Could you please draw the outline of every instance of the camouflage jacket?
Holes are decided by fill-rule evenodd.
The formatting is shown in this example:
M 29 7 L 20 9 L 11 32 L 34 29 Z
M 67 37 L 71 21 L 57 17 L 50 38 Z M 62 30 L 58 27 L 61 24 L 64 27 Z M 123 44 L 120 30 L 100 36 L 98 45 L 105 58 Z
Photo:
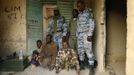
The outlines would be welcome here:
M 84 11 L 79 13 L 77 20 L 77 34 L 83 32 L 85 32 L 88 36 L 92 36 L 93 34 L 94 29 L 95 25 L 95 22 L 93 18 L 93 13 L 92 15 L 91 9 L 85 9 Z

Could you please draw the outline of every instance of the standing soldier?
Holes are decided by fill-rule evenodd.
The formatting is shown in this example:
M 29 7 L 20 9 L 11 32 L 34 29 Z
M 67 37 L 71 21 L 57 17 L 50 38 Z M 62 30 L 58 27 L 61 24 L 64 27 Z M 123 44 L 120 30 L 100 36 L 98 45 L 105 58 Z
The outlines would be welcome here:
M 85 52 L 88 58 L 89 68 L 90 74 L 88 75 L 93 75 L 94 73 L 94 67 L 95 57 L 92 50 L 92 38 L 95 26 L 95 22 L 93 18 L 93 14 L 91 13 L 91 9 L 87 9 L 85 6 L 84 0 L 79 0 L 77 1 L 77 5 L 79 12 L 79 13 L 77 21 L 77 38 L 78 50 L 77 48 L 78 52 L 80 61 L 80 66 L 83 67 L 85 56 L 84 54 Z
M 69 43 L 70 47 L 74 49 L 75 51 L 76 49 L 76 45 L 77 41 L 76 43 L 77 39 L 76 36 L 77 26 L 77 22 L 78 10 L 77 9 L 73 9 L 72 14 L 73 15 L 70 21 L 70 25 L 69 28 L 70 26 L 69 30 L 70 32 Z
M 67 27 L 68 29 L 67 24 L 66 22 L 65 24 L 65 19 L 62 15 L 61 17 L 59 10 L 55 9 L 57 10 L 54 10 L 54 15 L 50 20 L 48 26 L 47 34 L 48 33 L 53 35 L 53 39 L 56 44 L 57 44 L 58 48 L 62 48 L 62 37 L 65 36 L 66 36 L 67 32 Z

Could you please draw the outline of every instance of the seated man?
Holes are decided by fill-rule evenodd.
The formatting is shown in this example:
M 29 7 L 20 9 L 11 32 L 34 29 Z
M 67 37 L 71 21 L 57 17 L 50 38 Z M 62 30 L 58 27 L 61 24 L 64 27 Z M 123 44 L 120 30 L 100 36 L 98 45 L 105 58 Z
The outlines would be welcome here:
M 56 63 L 55 67 L 56 69 L 56 73 L 59 73 L 60 70 L 65 69 L 69 70 L 70 69 L 76 69 L 77 70 L 77 74 L 79 75 L 80 71 L 79 63 L 77 59 L 77 56 L 74 50 L 70 48 L 69 47 L 68 42 L 63 40 L 62 44 L 63 46 L 63 48 L 58 51 L 58 54 L 56 58 Z
M 48 70 L 53 70 L 54 68 L 56 58 L 57 52 L 57 47 L 55 43 L 54 43 L 52 39 L 52 35 L 48 34 L 46 37 L 46 43 L 42 48 L 42 50 L 40 54 L 41 58 L 40 60 L 43 67 L 48 68 L 50 69 Z
M 28 57 L 29 61 L 28 65 L 32 65 L 32 67 L 34 67 L 40 65 L 39 60 L 40 57 L 39 54 L 42 48 L 42 41 L 41 40 L 37 40 L 36 45 L 37 45 L 37 49 L 33 51 L 32 55 Z

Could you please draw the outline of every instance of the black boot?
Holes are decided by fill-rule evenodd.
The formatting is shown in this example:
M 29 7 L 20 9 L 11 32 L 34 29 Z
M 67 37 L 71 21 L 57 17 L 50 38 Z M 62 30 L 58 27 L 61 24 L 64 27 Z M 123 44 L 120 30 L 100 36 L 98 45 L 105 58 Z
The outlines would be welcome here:
M 79 62 L 80 66 L 80 70 L 84 70 L 85 69 L 85 65 L 84 61 L 81 61 Z
M 97 68 L 98 64 L 97 60 L 94 60 L 94 68 Z
M 89 68 L 89 75 L 95 75 L 94 69 L 94 65 L 90 65 Z

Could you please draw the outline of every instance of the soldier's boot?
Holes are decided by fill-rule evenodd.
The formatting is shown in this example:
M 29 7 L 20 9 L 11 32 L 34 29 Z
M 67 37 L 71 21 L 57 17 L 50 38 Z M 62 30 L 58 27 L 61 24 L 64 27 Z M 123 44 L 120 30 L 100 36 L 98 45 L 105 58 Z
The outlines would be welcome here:
M 95 65 L 90 65 L 89 68 L 89 75 L 95 75 L 94 66 Z
M 81 61 L 79 62 L 80 66 L 80 70 L 84 70 L 85 68 L 85 62 L 83 61 Z

